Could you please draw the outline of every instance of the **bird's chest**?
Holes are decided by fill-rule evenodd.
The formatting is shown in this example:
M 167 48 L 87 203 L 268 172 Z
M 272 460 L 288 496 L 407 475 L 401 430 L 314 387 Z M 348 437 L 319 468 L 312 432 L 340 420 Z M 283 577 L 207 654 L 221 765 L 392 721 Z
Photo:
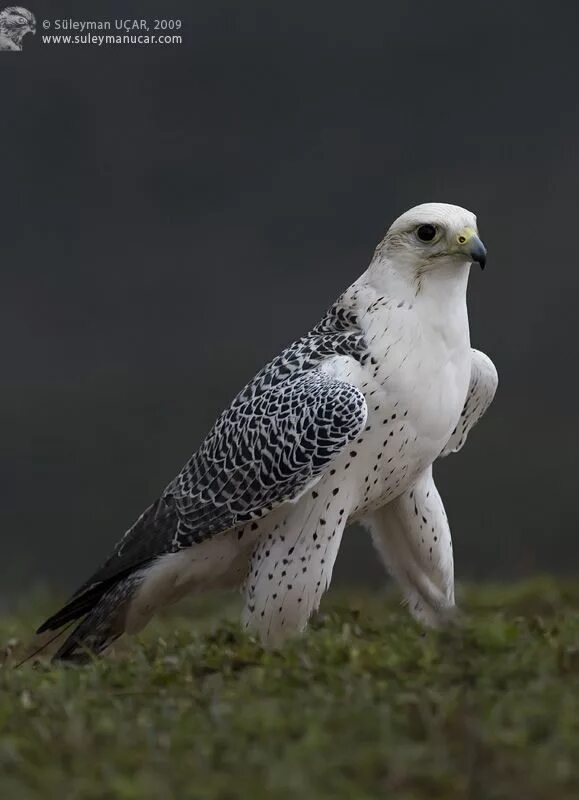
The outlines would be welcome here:
M 368 408 L 368 419 L 366 429 L 356 443 L 356 456 L 359 460 L 357 511 L 363 511 L 381 505 L 397 496 L 412 484 L 421 472 L 435 460 L 448 440 L 460 416 L 468 389 L 471 361 L 468 328 L 451 338 L 426 328 L 410 315 L 405 318 L 400 313 L 382 331 L 375 323 L 368 326 L 368 353 L 359 387 L 365 395 Z

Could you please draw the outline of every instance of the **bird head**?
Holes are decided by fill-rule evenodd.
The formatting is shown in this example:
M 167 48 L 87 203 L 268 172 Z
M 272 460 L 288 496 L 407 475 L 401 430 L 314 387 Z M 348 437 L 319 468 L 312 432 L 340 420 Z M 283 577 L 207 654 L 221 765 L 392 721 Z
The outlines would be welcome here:
M 36 22 L 34 14 L 22 7 L 6 7 L 0 14 L 0 31 L 2 32 L 18 45 L 27 33 L 36 34 Z
M 428 273 L 443 269 L 450 271 L 465 267 L 476 261 L 483 269 L 486 263 L 486 249 L 478 235 L 476 216 L 469 211 L 458 206 L 440 203 L 426 203 L 415 207 L 401 215 L 391 226 L 376 251 L 376 259 L 385 261 L 396 266 L 397 270 L 420 277 Z

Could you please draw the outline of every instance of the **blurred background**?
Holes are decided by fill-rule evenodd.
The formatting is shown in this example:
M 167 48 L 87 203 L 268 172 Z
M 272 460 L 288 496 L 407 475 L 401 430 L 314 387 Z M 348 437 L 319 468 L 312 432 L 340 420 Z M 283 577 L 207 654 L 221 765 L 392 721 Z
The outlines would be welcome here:
M 457 578 L 500 579 L 547 571 L 579 571 L 579 533 L 576 519 L 578 218 L 576 198 L 579 181 L 576 10 L 571 6 L 492 4 L 466 16 L 463 2 L 351 3 L 196 1 L 85 4 L 29 1 L 36 18 L 112 19 L 122 17 L 181 18 L 185 43 L 170 47 L 49 47 L 27 36 L 22 54 L 3 55 L 0 65 L 1 153 L 0 233 L 1 295 L 0 602 L 42 582 L 70 591 L 106 556 L 111 545 L 186 461 L 221 410 L 258 368 L 315 322 L 332 300 L 365 269 L 375 245 L 397 214 L 422 201 L 459 203 L 475 212 L 490 256 L 486 272 L 473 271 L 469 289 L 472 341 L 496 362 L 502 382 L 495 403 L 461 454 L 439 464 L 436 478 L 452 522 Z M 362 530 L 347 533 L 335 571 L 341 582 L 376 583 L 383 576 Z

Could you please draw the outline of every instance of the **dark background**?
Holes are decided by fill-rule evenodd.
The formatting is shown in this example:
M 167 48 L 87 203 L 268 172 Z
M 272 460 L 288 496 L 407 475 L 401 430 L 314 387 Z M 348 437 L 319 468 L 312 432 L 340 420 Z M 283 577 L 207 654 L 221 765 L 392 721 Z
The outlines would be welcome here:
M 469 295 L 473 344 L 493 357 L 502 378 L 497 400 L 463 452 L 439 465 L 436 475 L 454 528 L 457 577 L 500 578 L 547 570 L 578 571 L 577 498 L 576 342 L 579 239 L 576 184 L 579 179 L 576 22 L 572 7 L 554 4 L 375 3 L 235 2 L 51 3 L 29 0 L 36 18 L 114 19 L 121 16 L 182 18 L 185 43 L 174 47 L 49 47 L 28 36 L 21 54 L 0 54 L 0 215 L 1 302 L 0 599 L 42 581 L 70 589 L 91 572 L 113 543 L 191 454 L 223 406 L 266 360 L 312 325 L 338 293 L 365 269 L 375 245 L 395 216 L 421 201 L 460 203 L 475 212 L 490 255 L 486 273 L 472 272 Z M 380 573 L 364 534 L 352 529 L 344 542 L 336 572 L 356 582 L 376 581 Z

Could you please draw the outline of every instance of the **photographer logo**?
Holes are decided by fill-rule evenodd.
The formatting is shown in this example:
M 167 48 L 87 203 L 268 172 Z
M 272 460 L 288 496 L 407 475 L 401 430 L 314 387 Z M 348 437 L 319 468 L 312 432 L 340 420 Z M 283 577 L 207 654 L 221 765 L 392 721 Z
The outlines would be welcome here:
M 22 51 L 22 41 L 28 33 L 36 34 L 36 20 L 34 14 L 23 7 L 15 6 L 11 6 L 0 10 L 0 51 Z

